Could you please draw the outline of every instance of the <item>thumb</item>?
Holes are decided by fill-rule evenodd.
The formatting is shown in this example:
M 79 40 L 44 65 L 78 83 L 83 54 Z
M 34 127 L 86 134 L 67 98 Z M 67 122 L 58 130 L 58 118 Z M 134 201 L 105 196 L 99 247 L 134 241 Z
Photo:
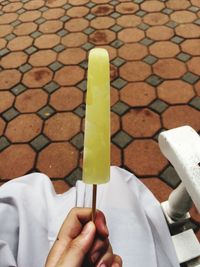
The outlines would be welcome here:
M 92 222 L 88 222 L 84 227 L 81 233 L 73 240 L 72 240 L 64 253 L 58 263 L 58 266 L 61 267 L 67 266 L 74 267 L 81 267 L 85 257 L 87 253 L 91 247 L 93 243 L 95 236 L 96 229 L 94 223 Z

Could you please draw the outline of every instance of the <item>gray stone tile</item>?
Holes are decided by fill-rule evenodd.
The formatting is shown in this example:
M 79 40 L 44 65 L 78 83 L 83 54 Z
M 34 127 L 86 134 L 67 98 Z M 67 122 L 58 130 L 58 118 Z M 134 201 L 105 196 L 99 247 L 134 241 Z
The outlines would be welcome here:
M 25 49 L 25 52 L 29 55 L 30 55 L 36 52 L 37 50 L 37 48 L 33 46 L 28 47 L 30 48 Z
M 184 62 L 186 62 L 192 57 L 190 55 L 182 52 L 176 56 L 176 58 Z
M 50 140 L 42 134 L 38 136 L 30 143 L 33 148 L 37 151 L 39 151 L 49 144 L 50 142 Z
M 81 104 L 80 106 L 76 108 L 73 112 L 81 118 L 84 118 L 85 116 L 85 104 Z
M 17 96 L 18 95 L 23 92 L 27 89 L 23 84 L 19 84 L 15 86 L 11 89 L 11 90 L 13 94 Z
M 117 39 L 111 43 L 111 46 L 115 48 L 120 48 L 124 43 L 120 40 Z
M 65 46 L 61 44 L 58 45 L 53 48 L 54 51 L 58 53 L 64 50 L 65 48 Z
M 122 66 L 125 62 L 125 60 L 119 57 L 116 57 L 115 59 L 110 62 L 117 67 L 118 67 Z
M 26 13 L 26 10 L 22 8 L 16 11 L 16 13 L 20 15 L 24 13 L 25 11 Z
M 110 28 L 112 31 L 113 31 L 117 33 L 118 32 L 122 29 L 122 27 L 118 25 L 115 25 Z
M 35 23 L 39 25 L 44 23 L 46 20 L 45 18 L 40 18 L 36 20 L 35 19 Z
M 147 12 L 143 11 L 144 10 L 140 10 L 136 12 L 135 15 L 140 16 L 138 17 L 142 17 L 145 16 Z
M 70 17 L 66 15 L 62 17 L 59 19 L 63 22 L 67 22 L 70 18 Z
M 125 132 L 120 130 L 113 138 L 112 136 L 112 142 L 117 145 L 117 146 L 121 148 L 125 148 L 133 139 L 132 137 Z
M 155 111 L 160 114 L 168 108 L 168 105 L 164 102 L 158 99 L 154 101 L 150 106 L 150 108 L 154 110 Z
M 139 4 L 143 3 L 145 1 L 143 0 L 134 0 L 134 3 Z
M 173 29 L 179 24 L 173 21 L 170 21 L 166 23 L 166 27 L 167 26 Z
M 72 138 L 70 142 L 79 150 L 82 150 L 83 148 L 84 136 L 82 132 L 79 133 L 75 136 Z
M 56 112 L 55 111 L 55 110 L 49 106 L 46 106 L 44 107 L 39 111 L 36 113 L 43 119 L 47 119 Z
M 49 65 L 49 67 L 52 71 L 56 71 L 62 67 L 64 65 L 58 61 L 56 61 L 54 62 L 53 63 Z
M 120 3 L 116 0 L 112 0 L 112 1 L 108 3 L 114 6 L 119 4 Z
M 162 11 L 162 13 L 169 15 L 170 14 L 174 12 L 172 9 L 168 8 L 164 8 Z
M 39 31 L 34 31 L 36 32 L 31 33 L 31 37 L 35 38 L 35 39 L 41 36 L 43 34 Z
M 89 27 L 85 29 L 84 32 L 85 34 L 89 35 L 95 31 L 95 29 L 91 27 Z
M 113 12 L 110 16 L 115 19 L 121 16 L 121 14 L 117 12 Z
M 163 181 L 167 183 L 170 187 L 175 188 L 179 185 L 180 181 L 180 179 L 174 168 L 171 166 L 168 167 L 164 170 L 160 176 Z
M 59 31 L 58 30 L 57 35 L 59 35 L 61 37 L 66 36 L 68 33 L 68 31 L 64 29 L 63 29 Z
M 2 49 L 0 51 L 0 57 L 2 57 L 6 55 L 10 52 L 10 50 L 6 48 Z
M 48 10 L 49 8 L 45 6 L 44 6 L 40 8 L 39 11 L 44 12 Z
M 2 151 L 10 145 L 10 143 L 5 136 L 1 136 L 0 139 L 0 151 Z
M 121 115 L 125 114 L 127 110 L 129 110 L 130 107 L 126 104 L 120 101 L 117 102 L 117 103 L 113 105 L 111 109 L 116 113 L 121 116 Z
M 140 41 L 140 43 L 146 46 L 147 46 L 151 45 L 154 41 L 149 38 L 146 37 Z
M 49 93 L 51 93 L 55 91 L 60 87 L 57 83 L 53 82 L 51 82 L 43 87 L 45 88 L 44 89 Z
M 94 45 L 88 42 L 83 45 L 82 46 L 83 49 L 87 51 L 88 51 L 94 47 Z
M 199 110 L 200 110 L 200 97 L 198 96 L 194 98 L 193 97 L 192 102 L 191 100 L 189 104 L 193 107 Z
M 154 56 L 150 55 L 149 55 L 147 56 L 143 59 L 144 62 L 150 65 L 154 64 L 154 63 L 159 59 Z
M 153 75 L 149 76 L 146 80 L 146 82 L 153 86 L 156 86 L 163 82 L 163 79 L 160 77 L 156 75 Z
M 185 74 L 182 78 L 183 80 L 191 84 L 192 84 L 196 83 L 199 78 L 200 77 L 190 72 L 189 72 L 185 73 Z
M 184 40 L 184 38 L 177 36 L 173 36 L 175 37 L 171 38 L 171 41 L 177 44 L 179 44 L 183 42 Z
M 146 30 L 150 27 L 149 25 L 145 23 L 142 23 L 138 25 L 137 28 L 138 28 L 145 31 Z
M 20 66 L 19 69 L 22 73 L 24 73 L 30 70 L 31 68 L 32 70 L 32 66 L 30 64 L 26 63 L 26 64 Z
M 118 78 L 111 83 L 112 85 L 113 86 L 117 89 L 119 90 L 123 88 L 127 83 L 127 81 L 126 81 L 121 78 Z
M 15 37 L 16 39 L 16 35 L 12 33 L 10 34 L 9 34 L 5 37 L 4 38 L 8 41 L 10 41 L 14 39 Z
M 195 13 L 199 11 L 199 8 L 196 6 L 191 6 L 186 10 L 188 10 Z
M 69 4 L 65 4 L 65 5 L 61 7 L 66 10 L 67 10 L 71 8 L 71 5 Z
M 86 91 L 87 89 L 87 82 L 88 81 L 84 80 L 78 84 L 77 87 L 83 91 Z
M 87 69 L 88 67 L 88 62 L 89 61 L 85 60 L 83 61 L 79 64 L 82 68 Z
M 198 19 L 194 21 L 195 24 L 200 25 L 200 19 Z
M 20 20 L 16 20 L 10 24 L 14 27 L 15 27 L 21 24 L 22 22 Z
M 11 108 L 2 114 L 2 116 L 6 121 L 10 121 L 11 120 L 17 116 L 19 115 L 19 113 L 16 109 L 12 107 L 13 108 Z
M 84 17 L 88 20 L 91 20 L 95 18 L 96 16 L 93 14 L 90 13 Z
M 73 170 L 71 174 L 65 178 L 66 181 L 69 185 L 74 186 L 78 180 L 82 180 L 82 172 L 81 168 L 75 168 L 77 169 Z
M 93 8 L 92 7 L 96 6 L 96 4 L 92 2 L 89 2 L 85 5 L 89 8 Z

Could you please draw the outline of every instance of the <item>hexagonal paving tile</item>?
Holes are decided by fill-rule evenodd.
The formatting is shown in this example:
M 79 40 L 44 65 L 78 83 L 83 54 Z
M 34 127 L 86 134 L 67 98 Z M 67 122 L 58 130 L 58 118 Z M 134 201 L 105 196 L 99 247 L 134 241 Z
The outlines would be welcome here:
M 189 71 L 190 71 L 195 74 L 200 76 L 200 67 L 199 69 L 200 63 L 200 57 L 194 57 L 189 61 L 188 60 L 187 64 Z
M 186 103 L 194 97 L 194 92 L 192 86 L 180 80 L 176 80 L 172 81 L 165 81 L 160 85 L 158 87 L 158 94 L 159 98 L 165 101 L 170 104 L 181 104 Z
M 198 39 L 193 39 L 189 40 L 186 40 L 182 43 L 181 44 L 182 51 L 195 56 L 198 55 L 200 55 L 200 40 Z
M 157 1 L 154 0 L 150 2 L 143 2 L 141 5 L 141 9 L 148 12 L 156 12 L 161 10 L 164 9 L 165 6 L 164 3 Z
M 21 51 L 29 47 L 33 43 L 33 39 L 29 36 L 21 36 L 17 37 L 13 39 L 8 43 L 7 48 L 8 48 L 12 51 Z
M 24 115 L 20 115 L 8 123 L 8 125 L 6 129 L 5 135 L 10 141 L 15 142 L 26 142 L 31 140 L 38 135 L 41 131 L 42 125 L 42 121 L 37 115 L 33 114 L 22 114 Z
M 165 168 L 168 162 L 167 161 L 161 153 L 158 145 L 155 141 L 151 140 L 137 140 L 132 143 L 126 148 L 124 153 L 125 161 L 125 165 L 138 176 L 142 176 L 157 175 Z
M 176 34 L 182 37 L 187 38 L 199 38 L 200 36 L 200 32 L 199 34 L 200 27 L 197 25 L 190 23 L 186 24 L 181 24 L 177 26 L 175 30 Z
M 86 19 L 82 18 L 73 18 L 71 19 L 67 22 L 65 24 L 65 29 L 71 32 L 79 32 L 79 31 L 81 32 L 82 31 L 89 26 L 89 22 Z
M 134 137 L 150 137 L 154 135 L 161 127 L 160 119 L 158 114 L 155 113 L 150 110 L 145 108 L 146 109 L 133 109 L 131 110 L 122 117 L 122 126 L 125 131 Z M 137 125 L 137 127 L 134 126 Z
M 10 53 L 2 58 L 0 64 L 3 68 L 16 68 L 26 63 L 28 56 L 23 52 L 13 52 L 11 53 Z
M 160 76 L 161 77 L 166 79 L 179 78 L 185 74 L 186 70 L 185 64 L 175 59 L 160 59 L 162 60 L 158 60 L 153 66 L 154 73 Z
M 119 32 L 118 36 L 119 40 L 120 40 L 126 43 L 130 43 L 139 41 L 145 37 L 144 32 L 142 30 L 135 28 L 128 28 L 126 29 L 125 29 Z
M 17 96 L 15 104 L 15 106 L 19 111 L 23 113 L 30 112 L 36 112 L 41 108 L 47 104 L 47 101 L 48 97 L 47 93 L 40 89 L 28 89 L 28 90 L 18 96 Z
M 170 107 L 164 112 L 162 116 L 163 118 L 163 124 L 166 129 L 169 129 L 178 127 L 186 125 L 188 125 L 192 127 L 197 131 L 199 131 L 200 129 L 200 122 L 199 124 L 200 118 L 200 113 L 196 110 L 188 106 L 184 105 L 179 105 L 181 106 L 174 106 Z
M 115 20 L 113 18 L 109 17 L 98 17 L 94 19 L 91 22 L 91 27 L 95 28 L 96 29 L 105 29 L 109 28 L 113 25 L 115 24 Z
M 84 75 L 84 70 L 77 66 L 66 66 L 56 72 L 54 80 L 59 84 L 62 86 L 67 86 L 74 85 L 81 81 L 83 79 Z
M 18 83 L 19 83 L 21 77 L 21 73 L 19 71 L 15 70 L 2 70 L 4 71 L 0 71 L 0 82 L 1 80 L 0 86 L 0 90 L 9 89 L 16 85 Z
M 114 7 L 110 5 L 106 4 L 102 4 L 104 5 L 98 5 L 92 8 L 91 10 L 92 14 L 95 14 L 97 16 L 105 16 L 110 14 L 114 11 Z
M 11 107 L 14 101 L 14 97 L 15 99 L 14 95 L 7 91 L 0 91 L 0 113 L 4 112 L 6 110 Z
M 37 38 L 34 44 L 37 47 L 41 49 L 44 49 L 51 48 L 57 45 L 60 41 L 60 37 L 55 34 L 45 34 Z
M 54 20 L 58 19 L 64 15 L 65 14 L 65 10 L 62 8 L 50 8 L 52 9 L 47 9 L 42 15 L 45 19 L 50 20 Z
M 177 0 L 169 0 L 166 4 L 168 8 L 170 8 L 174 10 L 184 10 L 190 6 L 190 2 L 187 0 L 182 0 L 181 3 L 176 1 Z
M 121 77 L 129 81 L 142 81 L 146 78 L 151 74 L 151 69 L 149 65 L 145 63 L 137 61 L 135 62 L 129 62 L 124 64 L 120 69 L 120 73 Z
M 68 47 L 78 47 L 87 42 L 87 35 L 81 32 L 80 33 L 76 32 L 78 33 L 70 33 L 68 34 L 64 37 L 63 37 L 61 41 L 62 43 L 63 44 Z
M 43 23 L 43 24 L 39 26 L 39 31 L 43 33 L 55 33 L 61 29 L 62 29 L 63 25 L 63 22 L 62 22 L 58 20 L 50 20 Z
M 51 140 L 58 141 L 63 141 L 68 140 L 80 131 L 80 122 L 81 122 L 79 117 L 70 112 L 66 112 L 68 113 L 58 113 L 53 116 L 46 121 L 45 120 L 44 132 L 48 138 L 49 137 Z
M 193 21 L 197 18 L 196 14 L 192 13 L 194 12 L 187 11 L 183 10 L 185 11 L 177 11 L 172 14 L 171 15 L 171 19 L 174 21 L 178 23 L 189 23 Z
M 35 158 L 35 152 L 28 145 L 24 144 L 16 144 L 10 146 L 2 152 L 0 154 L 1 168 L 0 166 L 1 179 L 11 179 L 17 177 L 19 177 L 27 173 L 33 167 Z
M 157 41 L 168 40 L 172 37 L 173 37 L 174 33 L 173 29 L 170 28 L 166 26 L 153 26 L 148 29 L 147 29 L 146 33 L 147 37 L 151 38 L 152 39 Z
M 48 146 L 39 153 L 39 155 L 37 163 L 37 168 L 42 172 L 48 175 L 49 177 L 54 178 L 63 178 L 71 172 L 77 165 L 78 152 L 77 151 L 71 144 L 64 142 L 63 143 L 59 142 L 57 143 L 53 143 Z
M 113 112 L 111 112 L 111 135 L 115 134 L 119 129 L 120 127 L 120 120 L 118 115 Z
M 75 109 L 78 106 L 82 103 L 83 99 L 83 94 L 81 91 L 74 87 L 61 87 L 61 88 L 52 94 L 51 95 L 50 99 L 50 103 L 56 110 L 61 111 L 67 111 Z
M 161 41 L 153 44 L 149 47 L 150 51 L 151 54 L 159 58 L 164 58 L 173 57 L 177 55 L 180 52 L 179 47 L 178 45 L 173 43 L 169 41 Z
M 133 14 L 129 15 L 125 15 L 121 16 L 118 18 L 117 19 L 117 24 L 123 27 L 134 27 L 140 24 L 141 22 L 141 18 Z
M 126 103 L 133 107 L 145 106 L 152 102 L 156 97 L 156 95 L 154 87 L 151 86 L 146 83 L 142 82 L 136 82 L 134 83 L 130 83 L 126 86 L 120 91 L 120 99 Z
M 120 3 L 120 4 L 116 6 L 116 11 L 122 14 L 132 14 L 136 12 L 139 8 L 140 7 L 136 4 L 134 3 L 130 3 L 126 2 L 128 3 L 124 2 L 126 3 Z
M 31 70 L 25 73 L 22 81 L 23 83 L 24 84 L 30 88 L 39 88 L 43 86 L 49 82 L 51 81 L 53 75 L 51 71 L 47 68 L 43 67 L 44 68 L 40 67 L 42 68 L 34 68 Z
M 154 13 L 149 13 L 146 15 L 145 15 L 143 20 L 145 23 L 153 26 L 158 25 L 162 25 L 168 22 L 169 19 L 167 15 L 160 13 L 156 12 Z
M 37 66 L 38 67 L 47 66 L 49 65 L 56 60 L 57 55 L 56 52 L 53 51 L 49 49 L 50 50 L 42 50 L 38 51 L 30 56 L 29 60 L 29 64 L 30 64 L 35 67 Z
M 114 40 L 115 38 L 115 33 L 109 30 L 97 30 L 89 36 L 89 41 L 94 44 L 97 45 L 103 45 L 108 44 Z
M 119 48 L 118 52 L 120 57 L 121 57 L 127 60 L 138 60 L 143 58 L 148 54 L 148 50 L 147 50 L 146 46 L 136 43 L 132 43 L 134 44 L 126 44 L 120 48 Z
M 5 122 L 1 117 L 0 120 L 0 135 L 2 135 L 3 134 L 6 123 Z
M 68 48 L 62 52 L 58 55 L 58 61 L 59 61 L 64 64 L 71 65 L 71 64 L 75 64 L 75 65 L 80 63 L 81 62 L 85 59 L 86 59 L 86 53 L 83 49 L 79 48 Z
M 114 166 L 120 166 L 121 164 L 121 160 L 122 162 L 121 157 L 121 151 L 116 145 L 112 144 L 111 145 L 111 165 Z

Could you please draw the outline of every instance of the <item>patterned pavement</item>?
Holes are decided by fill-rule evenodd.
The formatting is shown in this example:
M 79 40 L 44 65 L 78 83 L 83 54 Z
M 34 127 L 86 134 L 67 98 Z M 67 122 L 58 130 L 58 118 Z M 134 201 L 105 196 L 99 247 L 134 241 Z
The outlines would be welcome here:
M 35 171 L 40 171 L 51 177 L 58 192 L 66 189 L 81 177 L 86 81 L 87 59 L 89 50 L 94 47 L 104 47 L 109 51 L 111 66 L 111 104 L 112 116 L 111 134 L 112 164 L 123 167 L 134 173 L 152 190 L 159 200 L 165 200 L 172 188 L 178 185 L 179 179 L 167 160 L 160 153 L 157 142 L 158 134 L 164 130 L 187 124 L 200 131 L 200 21 L 200 0 L 150 0 L 136 0 L 132 1 L 114 0 L 30 0 L 0 0 L 0 178 L 2 183 L 18 176 Z M 199 217 L 194 207 L 193 214 L 196 225 Z

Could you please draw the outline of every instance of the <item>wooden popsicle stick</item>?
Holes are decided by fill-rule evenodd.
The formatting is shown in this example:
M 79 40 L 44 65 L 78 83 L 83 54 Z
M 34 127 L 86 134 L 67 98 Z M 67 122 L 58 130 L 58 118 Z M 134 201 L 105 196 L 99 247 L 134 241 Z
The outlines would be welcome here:
M 97 185 L 95 184 L 93 184 L 93 190 L 92 205 L 92 220 L 94 223 L 95 219 L 96 209 L 96 205 L 97 191 Z

